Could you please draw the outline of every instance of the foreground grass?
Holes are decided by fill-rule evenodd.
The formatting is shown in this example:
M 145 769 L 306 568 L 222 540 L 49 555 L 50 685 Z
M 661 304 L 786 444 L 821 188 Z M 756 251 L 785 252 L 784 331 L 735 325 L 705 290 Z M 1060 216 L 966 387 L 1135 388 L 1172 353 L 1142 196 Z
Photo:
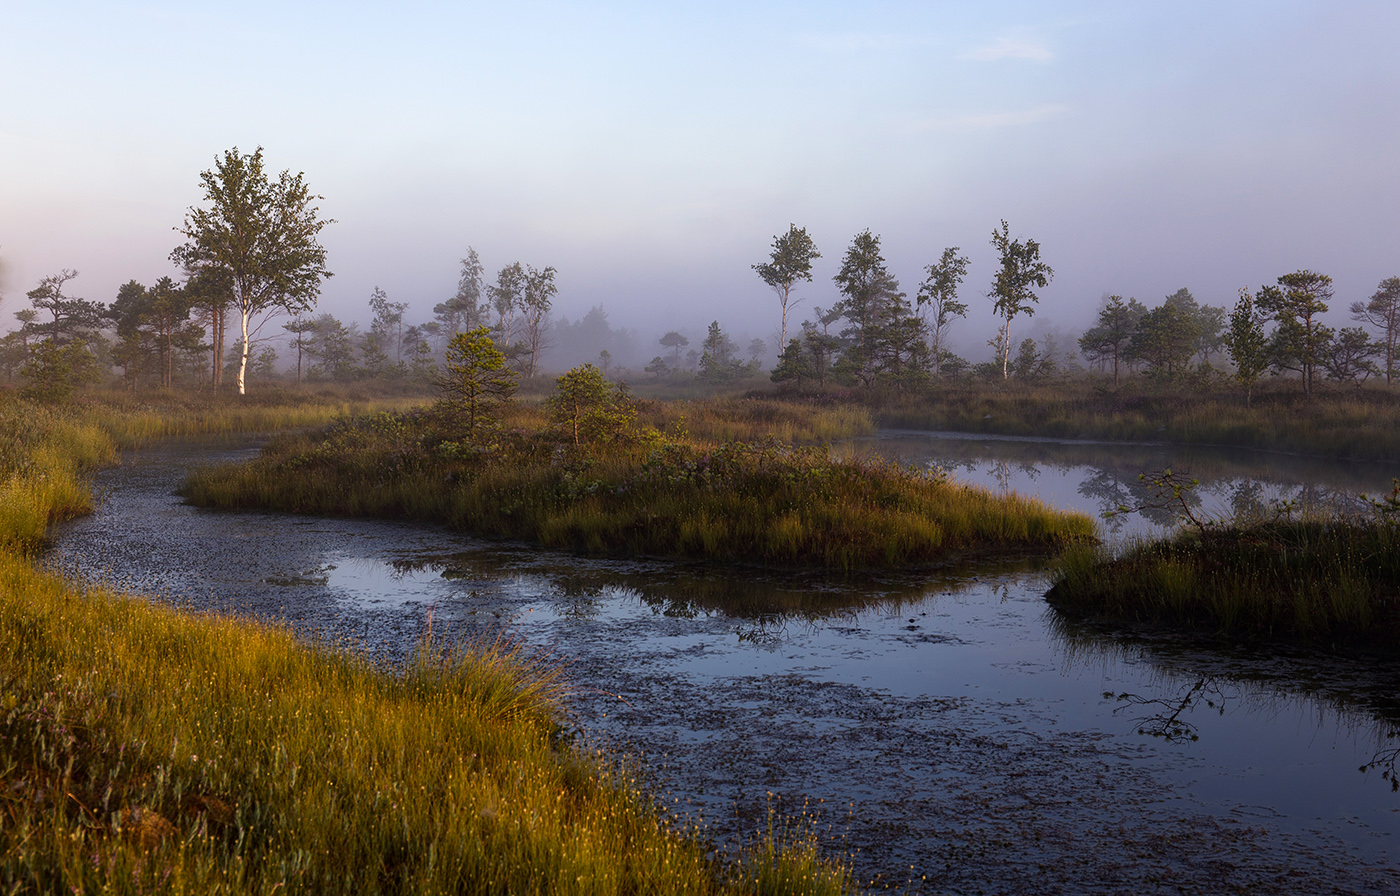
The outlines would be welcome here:
M 557 669 L 504 643 L 450 647 L 425 644 L 404 669 L 385 669 L 347 651 L 307 646 L 276 626 L 186 614 L 97 588 L 83 588 L 32 567 L 29 558 L 50 522 L 86 511 L 85 469 L 114 459 L 115 436 L 98 421 L 106 411 L 42 408 L 0 396 L 0 760 L 0 892 L 207 893 L 841 893 L 852 889 L 846 871 L 821 861 L 810 835 L 759 838 L 747 855 L 717 860 L 699 838 L 668 823 L 619 764 L 572 747 L 559 735 L 563 684 Z
M 1362 645 L 1392 650 L 1400 643 L 1400 526 L 1381 520 L 1316 519 L 1263 522 L 1185 530 L 1167 540 L 1136 545 L 1115 558 L 1093 548 L 1073 548 L 1060 558 L 1056 579 L 1046 599 L 1058 609 L 1109 621 L 1171 625 L 1219 633 L 1240 640 L 1291 639 L 1325 646 Z
M 742 864 L 718 865 L 700 842 L 663 822 L 625 770 L 559 743 L 559 672 L 502 643 L 442 652 L 426 645 L 405 669 L 393 672 L 346 653 L 311 649 L 277 628 L 218 618 L 199 618 L 96 588 L 82 594 L 9 554 L 0 558 L 0 889 L 15 891 L 222 893 L 707 893 L 749 891 L 757 880 L 776 879 L 768 892 L 842 892 L 845 875 L 818 863 L 810 841 L 771 845 Z
M 261 507 L 301 513 L 402 518 L 439 522 L 480 535 L 527 540 L 551 547 L 590 553 L 694 557 L 717 560 L 849 568 L 930 564 L 959 555 L 1052 550 L 1094 536 L 1094 523 L 1083 515 L 1060 512 L 1020 496 L 1001 496 L 874 460 L 832 460 L 823 448 L 796 448 L 777 440 L 712 442 L 689 435 L 648 430 L 636 439 L 580 450 L 518 412 L 512 428 L 486 448 L 453 440 L 451 421 L 427 411 L 343 421 L 326 430 L 279 439 L 254 463 L 197 472 L 181 490 L 194 503 L 219 507 Z
M 991 433 L 1006 435 L 1239 446 L 1361 460 L 1386 460 L 1400 457 L 1400 402 L 1384 387 L 1327 391 L 1307 397 L 1289 383 L 1278 383 L 1261 389 L 1248 409 L 1239 396 L 1214 386 L 1146 388 L 1136 384 L 1112 391 L 1083 378 L 1043 385 L 947 384 L 925 393 L 885 401 L 874 413 L 881 426 Z

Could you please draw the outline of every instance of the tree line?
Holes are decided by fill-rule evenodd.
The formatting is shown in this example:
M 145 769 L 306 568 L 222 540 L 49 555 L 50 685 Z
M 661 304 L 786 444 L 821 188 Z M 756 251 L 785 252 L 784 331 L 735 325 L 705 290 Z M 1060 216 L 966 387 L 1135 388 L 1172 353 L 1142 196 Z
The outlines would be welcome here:
M 1041 259 L 1038 240 L 1013 236 L 1005 219 L 990 235 L 999 260 L 986 294 L 1000 325 L 990 341 L 994 362 L 974 364 L 948 350 L 950 328 L 970 310 L 958 293 L 968 274 L 969 260 L 957 247 L 950 247 L 924 269 L 926 275 L 912 301 L 888 269 L 876 235 L 867 230 L 854 236 L 833 279 L 841 298 L 826 309 L 818 307 L 800 326 L 801 335 L 787 338 L 797 285 L 812 281 L 812 263 L 822 256 L 806 230 L 795 225 L 774 238 L 769 259 L 752 268 L 778 297 L 783 350 L 770 378 L 778 383 L 831 382 L 846 386 L 912 388 L 948 376 L 1009 380 L 1042 378 L 1057 371 L 1060 361 L 1054 343 L 1040 345 L 1033 339 L 1013 340 L 1012 322 L 1035 314 L 1041 290 L 1052 281 L 1054 270 Z M 1300 269 L 1254 291 L 1242 290 L 1235 310 L 1201 304 L 1183 287 L 1152 309 L 1133 298 L 1111 295 L 1104 300 L 1091 327 L 1078 340 L 1079 355 L 1118 384 L 1124 374 L 1142 373 L 1163 382 L 1214 369 L 1211 361 L 1226 355 L 1234 368 L 1231 375 L 1250 393 L 1263 373 L 1295 374 L 1309 394 L 1319 378 L 1355 384 L 1382 374 L 1392 384 L 1400 335 L 1400 276 L 1385 279 L 1370 298 L 1350 304 L 1351 317 L 1363 326 L 1334 329 L 1320 322 L 1334 296 L 1330 276 Z
M 302 174 L 268 174 L 261 147 L 247 155 L 234 147 L 200 175 L 205 205 L 189 209 L 177 230 L 186 240 L 169 254 L 183 274 L 183 283 L 164 276 L 150 287 L 131 280 L 108 305 L 72 295 L 73 269 L 44 278 L 28 295 L 31 306 L 16 313 L 21 326 L 0 339 L 0 369 L 9 381 L 22 374 L 32 394 L 56 398 L 111 371 L 133 392 L 142 383 L 220 388 L 231 378 L 242 394 L 249 377 L 272 377 L 278 369 L 278 353 L 262 330 L 279 313 L 292 317 L 275 336 L 287 339 L 296 379 L 432 381 L 456 334 L 483 330 L 512 369 L 527 378 L 539 375 L 552 324 L 580 339 L 613 334 L 600 307 L 574 326 L 549 317 L 558 293 L 556 268 L 510 262 L 489 279 L 476 249 L 468 247 L 455 295 L 435 305 L 430 321 L 406 322 L 407 307 L 376 286 L 368 299 L 369 328 L 313 312 L 321 284 L 331 276 L 318 235 L 328 224 Z M 969 273 L 969 258 L 955 245 L 924 267 L 925 278 L 911 297 L 889 270 L 877 235 L 867 229 L 850 240 L 833 281 L 841 298 L 792 327 L 798 290 L 821 255 L 809 233 L 794 224 L 773 240 L 768 258 L 751 268 L 779 299 L 778 358 L 771 380 L 906 390 L 947 377 L 1034 380 L 1056 372 L 1061 360 L 1056 346 L 1013 337 L 1013 323 L 1036 313 L 1041 291 L 1054 279 L 1037 240 L 1014 236 L 1004 219 L 989 237 L 998 259 L 985 295 L 998 321 L 991 362 L 973 364 L 950 350 L 950 330 L 970 310 L 959 294 Z M 1210 368 L 1212 359 L 1227 355 L 1247 396 L 1263 373 L 1295 374 L 1309 393 L 1321 378 L 1354 383 L 1382 374 L 1392 383 L 1400 334 L 1400 276 L 1383 281 L 1370 299 L 1350 304 L 1357 326 L 1335 330 L 1320 322 L 1334 296 L 1330 276 L 1300 269 L 1254 291 L 1243 289 L 1233 310 L 1198 303 L 1186 288 L 1156 306 L 1108 295 L 1077 347 L 1083 358 L 1118 383 L 1123 375 L 1143 374 L 1165 381 Z M 700 345 L 684 354 L 690 340 L 678 331 L 667 331 L 645 373 L 656 379 L 694 377 L 717 386 L 758 375 L 769 346 L 755 338 L 743 352 L 715 320 Z M 604 347 L 596 359 L 605 375 L 615 360 Z M 239 325 L 230 348 L 226 331 L 231 313 Z

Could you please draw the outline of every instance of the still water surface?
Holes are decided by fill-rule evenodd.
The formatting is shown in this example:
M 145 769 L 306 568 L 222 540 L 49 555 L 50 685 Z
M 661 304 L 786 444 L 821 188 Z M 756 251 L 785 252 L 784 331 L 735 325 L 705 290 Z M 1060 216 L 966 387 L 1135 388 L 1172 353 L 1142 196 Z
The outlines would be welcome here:
M 1280 892 L 1400 892 L 1400 798 L 1376 770 L 1357 769 L 1400 745 L 1395 663 L 1249 651 L 1198 639 L 1091 628 L 1065 621 L 1045 606 L 1046 572 L 1027 562 L 953 568 L 912 576 L 839 577 L 642 560 L 590 560 L 400 523 L 205 511 L 184 505 L 173 491 L 189 466 L 251 456 L 254 449 L 177 445 L 135 452 L 97 478 L 103 501 L 97 514 L 62 527 L 51 563 L 186 606 L 283 619 L 312 637 L 359 642 L 380 656 L 402 656 L 432 623 L 466 635 L 504 631 L 549 651 L 569 670 L 571 719 L 582 739 L 641 757 L 657 797 L 727 845 L 765 825 L 768 809 L 814 817 L 833 851 L 847 854 L 860 880 L 949 893 Z M 1205 512 L 1268 511 L 1277 501 L 1330 502 L 1385 490 L 1398 469 L 1252 453 L 893 432 L 840 448 L 890 456 L 1091 513 L 1142 502 L 1138 473 L 1167 467 L 1201 480 L 1192 497 Z M 1173 513 L 1151 510 L 1106 522 L 1104 537 L 1115 540 L 1161 531 Z

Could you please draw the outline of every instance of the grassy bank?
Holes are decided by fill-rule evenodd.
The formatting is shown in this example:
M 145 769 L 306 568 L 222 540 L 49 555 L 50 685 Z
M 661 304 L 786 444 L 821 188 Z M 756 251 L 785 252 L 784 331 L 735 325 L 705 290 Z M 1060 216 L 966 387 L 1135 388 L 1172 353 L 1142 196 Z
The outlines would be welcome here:
M 110 433 L 96 423 L 67 412 L 6 398 L 0 393 L 0 552 L 25 554 L 34 550 L 42 541 L 50 525 L 90 511 L 90 494 L 83 477 L 87 469 L 116 460 L 116 447 Z
M 0 397 L 0 534 L 0 892 L 209 893 L 838 893 L 851 889 L 846 872 L 821 861 L 809 836 L 758 838 L 747 855 L 717 860 L 699 838 L 670 824 L 618 763 L 569 745 L 560 726 L 564 684 L 557 668 L 504 643 L 450 647 L 425 643 L 405 668 L 383 669 L 348 651 L 304 645 L 279 627 L 179 612 L 37 571 L 28 560 L 49 523 L 87 509 L 86 469 L 112 460 L 119 437 L 106 424 L 126 409 L 51 410 Z M 189 435 L 189 423 L 157 423 Z
M 1261 389 L 1248 409 L 1238 396 L 1202 388 L 1175 387 L 1159 391 L 1134 385 L 1113 392 L 1086 380 L 1069 380 L 1046 385 L 950 384 L 924 394 L 885 401 L 874 412 L 881 426 L 1047 437 L 1240 446 L 1362 460 L 1382 460 L 1400 457 L 1400 401 L 1385 388 L 1335 390 L 1308 396 L 1284 385 Z
M 0 392 L 0 550 L 29 553 L 39 548 L 50 525 L 91 511 L 91 504 L 85 476 L 89 470 L 117 461 L 118 450 L 165 438 L 272 431 L 325 425 L 331 420 L 350 413 L 410 406 L 408 399 L 363 401 L 337 394 L 271 392 L 245 400 L 238 397 L 176 394 L 145 396 L 139 402 L 119 393 L 90 396 L 80 403 L 56 407 L 22 400 L 10 392 Z
M 651 555 L 845 568 L 931 564 L 958 555 L 1052 550 L 1094 536 L 1094 524 L 1085 516 L 1055 511 L 1034 501 L 961 485 L 876 460 L 832 460 L 824 449 L 793 447 L 778 440 L 710 442 L 687 430 L 664 433 L 650 426 L 601 446 L 578 448 L 517 410 L 507 429 L 487 447 L 455 441 L 451 421 L 431 411 L 375 415 L 278 440 L 254 463 L 199 472 L 186 482 L 182 493 L 198 504 L 220 507 L 259 507 L 302 513 L 401 518 L 438 522 L 484 536 L 526 540 L 551 547 L 600 554 Z
M 135 399 L 121 392 L 92 395 L 69 412 L 107 432 L 120 449 L 160 439 L 259 432 L 270 433 L 321 426 L 338 417 L 356 413 L 406 409 L 426 403 L 422 397 L 374 396 L 341 389 L 306 390 L 269 388 L 247 395 L 170 392 L 152 392 Z
M 758 879 L 770 880 L 769 892 L 841 892 L 844 875 L 818 862 L 811 841 L 769 844 L 740 864 L 708 860 L 705 845 L 663 821 L 624 769 L 560 743 L 557 722 L 562 685 L 557 671 L 503 643 L 443 652 L 426 646 L 405 670 L 386 671 L 346 653 L 310 649 L 279 629 L 224 619 L 194 617 L 95 588 L 80 593 L 9 554 L 0 558 L 0 855 L 0 886 L 6 891 L 209 893 L 680 893 L 755 892 Z
M 1073 548 L 1060 558 L 1056 579 L 1046 598 L 1057 609 L 1106 621 L 1173 625 L 1217 633 L 1239 640 L 1291 639 L 1323 646 L 1364 645 L 1393 651 L 1400 642 L 1400 527 L 1388 521 L 1330 519 L 1326 520 L 1283 520 L 1184 530 L 1168 540 L 1137 545 L 1114 557 L 1093 548 Z

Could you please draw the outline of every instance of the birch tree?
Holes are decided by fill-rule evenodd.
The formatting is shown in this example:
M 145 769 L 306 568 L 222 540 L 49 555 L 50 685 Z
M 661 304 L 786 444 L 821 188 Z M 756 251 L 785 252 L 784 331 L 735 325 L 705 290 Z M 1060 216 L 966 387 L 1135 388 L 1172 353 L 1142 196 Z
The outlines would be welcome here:
M 789 310 L 797 304 L 793 297 L 793 289 L 799 280 L 812 281 L 812 263 L 821 256 L 805 229 L 790 223 L 789 232 L 775 237 L 769 261 L 751 266 L 764 282 L 773 289 L 779 300 L 781 312 L 779 345 L 785 345 L 787 341 L 786 330 Z
M 1011 240 L 1007 223 L 1003 218 L 1000 229 L 993 230 L 991 243 L 1000 255 L 1000 265 L 988 297 L 993 300 L 995 312 L 1003 320 L 996 343 L 1002 365 L 1004 379 L 1009 378 L 1010 330 L 1012 320 L 1019 315 L 1032 316 L 1039 299 L 1034 289 L 1046 287 L 1053 277 L 1053 270 L 1040 260 L 1040 246 L 1036 240 Z
M 234 147 L 215 159 L 215 167 L 200 174 L 208 208 L 189 208 L 183 226 L 175 228 L 189 241 L 172 251 L 171 259 L 193 273 L 208 270 L 224 273 L 231 291 L 232 304 L 240 316 L 241 345 L 238 362 L 238 392 L 245 395 L 247 364 L 253 335 L 270 314 L 280 310 L 296 314 L 313 308 L 322 281 L 333 275 L 326 268 L 326 250 L 318 241 L 319 232 L 333 221 L 321 218 L 316 202 L 324 198 L 311 192 L 302 174 L 283 170 L 274 182 L 264 169 L 262 147 L 249 156 Z

